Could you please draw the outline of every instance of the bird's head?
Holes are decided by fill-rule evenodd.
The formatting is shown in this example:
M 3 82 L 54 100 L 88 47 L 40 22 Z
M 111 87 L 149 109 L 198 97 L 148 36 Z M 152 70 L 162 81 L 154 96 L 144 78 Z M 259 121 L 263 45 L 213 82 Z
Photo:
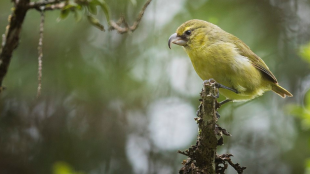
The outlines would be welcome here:
M 204 39 L 205 35 L 208 33 L 205 33 L 215 26 L 215 25 L 205 21 L 196 19 L 195 19 L 185 22 L 180 26 L 179 26 L 176 32 L 170 36 L 168 43 L 169 48 L 171 48 L 171 43 L 182 46 L 186 47 L 191 45 L 193 43 L 197 43 L 194 41 L 199 41 Z

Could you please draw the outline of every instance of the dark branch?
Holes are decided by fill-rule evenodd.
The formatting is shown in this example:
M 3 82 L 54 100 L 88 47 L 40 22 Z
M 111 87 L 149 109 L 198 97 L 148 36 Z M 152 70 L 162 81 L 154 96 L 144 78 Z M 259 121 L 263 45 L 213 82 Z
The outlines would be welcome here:
M 238 174 L 242 174 L 243 172 L 246 168 L 247 167 L 241 167 L 238 163 L 234 164 L 231 160 L 230 157 L 234 156 L 231 154 L 223 154 L 221 155 L 217 155 L 216 158 L 216 164 L 217 164 L 216 168 L 216 172 L 220 174 L 224 174 L 224 172 L 227 168 L 228 165 L 225 163 L 227 162 L 236 170 Z M 220 166 L 220 164 L 224 165 L 224 167 Z
M 8 70 L 12 55 L 14 49 L 17 48 L 19 41 L 19 36 L 22 26 L 24 19 L 28 9 L 27 7 L 30 1 L 31 0 L 19 0 L 16 4 L 15 8 L 10 18 L 9 19 L 9 25 L 8 25 L 6 34 L 4 38 L 5 38 L 2 42 L 2 49 L 0 55 L 0 86 L 2 86 L 2 81 Z
M 110 30 L 114 30 L 114 29 L 118 31 L 118 32 L 122 34 L 124 33 L 131 32 L 135 31 L 140 23 L 146 9 L 152 0 L 148 0 L 144 5 L 139 13 L 137 18 L 134 22 L 132 26 L 129 26 L 123 17 L 122 17 L 116 22 L 112 20 L 110 20 Z M 125 27 L 120 26 L 122 25 L 123 23 Z M 120 21 L 122 22 L 119 22 Z

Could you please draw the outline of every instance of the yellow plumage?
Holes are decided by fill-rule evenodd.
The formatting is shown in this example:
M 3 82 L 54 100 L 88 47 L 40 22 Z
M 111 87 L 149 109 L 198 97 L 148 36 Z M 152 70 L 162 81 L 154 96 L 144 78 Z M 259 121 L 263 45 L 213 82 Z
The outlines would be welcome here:
M 249 47 L 236 37 L 226 32 L 214 24 L 204 21 L 195 19 L 186 22 L 179 27 L 176 33 L 171 36 L 169 40 L 169 48 L 170 46 L 170 42 L 183 46 L 185 50 L 190 58 L 194 68 L 202 80 L 207 80 L 212 78 L 221 84 L 238 91 L 238 94 L 226 89 L 220 89 L 220 93 L 229 99 L 236 101 L 240 101 L 249 100 L 261 95 L 266 91 L 272 90 L 284 98 L 286 96 L 294 96 L 289 92 L 280 86 L 279 87 L 277 80 L 262 59 L 252 52 Z

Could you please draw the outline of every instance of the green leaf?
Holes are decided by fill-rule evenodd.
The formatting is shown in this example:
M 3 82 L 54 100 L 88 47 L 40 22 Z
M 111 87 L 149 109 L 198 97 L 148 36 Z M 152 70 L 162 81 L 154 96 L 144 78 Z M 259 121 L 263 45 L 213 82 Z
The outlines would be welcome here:
M 71 4 L 70 4 L 66 5 L 66 6 L 61 9 L 63 10 L 68 10 L 76 8 L 76 6 Z
M 97 15 L 97 3 L 94 1 L 93 1 L 88 4 L 88 8 L 91 14 L 92 13 L 93 15 Z
M 53 174 L 65 174 L 74 173 L 74 172 L 70 165 L 69 166 L 66 162 L 62 162 L 60 161 L 55 163 L 54 162 L 53 170 Z
M 80 13 L 78 12 L 80 11 L 74 10 L 74 17 L 77 23 L 78 22 L 82 19 L 80 18 L 82 18 Z
M 84 172 L 79 171 L 75 171 L 68 163 L 61 161 L 57 161 L 59 162 L 54 163 L 53 168 L 53 174 L 84 174 Z
M 82 10 L 82 6 L 81 5 L 77 5 L 76 8 L 78 10 Z
M 288 105 L 286 110 L 291 114 L 299 118 L 303 118 L 304 112 L 305 111 L 303 107 L 298 105 Z
M 100 24 L 99 20 L 91 15 L 87 15 L 87 17 L 90 23 L 98 28 L 102 31 L 105 31 L 104 26 L 101 24 Z
M 103 0 L 98 0 L 98 2 L 101 8 L 105 14 L 106 18 L 107 21 L 110 26 L 110 20 L 109 9 L 105 1 Z
M 305 174 L 310 174 L 310 158 L 308 158 L 307 160 L 306 158 L 305 165 Z
M 60 18 L 63 19 L 64 19 L 69 15 L 70 11 L 70 9 L 65 9 L 61 10 Z
M 299 50 L 299 54 L 304 60 L 308 61 L 309 64 L 310 62 L 310 43 L 307 44 L 302 46 L 301 46 Z
M 307 92 L 305 96 L 305 99 L 304 104 L 305 102 L 305 107 L 310 113 L 310 90 L 308 91 Z

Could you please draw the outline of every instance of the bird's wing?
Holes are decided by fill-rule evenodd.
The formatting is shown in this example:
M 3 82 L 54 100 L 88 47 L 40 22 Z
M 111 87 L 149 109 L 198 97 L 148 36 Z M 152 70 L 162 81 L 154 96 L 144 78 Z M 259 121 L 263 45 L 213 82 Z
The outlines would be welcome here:
M 250 48 L 244 43 L 240 40 L 241 39 L 236 38 L 234 39 L 233 39 L 237 49 L 240 55 L 241 55 L 248 58 L 254 67 L 256 68 L 265 74 L 269 77 L 269 79 L 275 83 L 277 83 L 277 79 L 276 78 L 273 74 L 269 69 L 263 60 L 250 50 Z

